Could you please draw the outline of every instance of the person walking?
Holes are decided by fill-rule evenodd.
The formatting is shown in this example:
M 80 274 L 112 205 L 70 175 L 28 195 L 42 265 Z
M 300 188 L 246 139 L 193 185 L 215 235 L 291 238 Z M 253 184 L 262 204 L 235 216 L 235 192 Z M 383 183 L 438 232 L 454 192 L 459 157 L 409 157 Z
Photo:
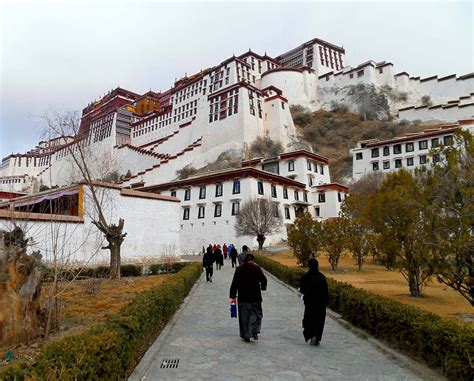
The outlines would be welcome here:
M 237 261 L 238 253 L 236 248 L 232 245 L 229 256 L 230 256 L 232 267 L 237 267 Z
M 319 270 L 319 266 L 318 261 L 314 258 L 310 258 L 308 262 L 309 271 L 304 274 L 300 281 L 300 291 L 303 295 L 305 307 L 304 315 L 302 324 L 303 326 L 303 334 L 306 342 L 310 341 L 310 345 L 318 346 L 321 340 L 326 316 L 326 307 L 329 302 L 329 296 L 326 278 Z
M 227 259 L 228 249 L 227 245 L 224 243 L 222 251 L 223 251 L 224 259 L 224 260 Z
M 262 298 L 261 291 L 265 291 L 267 286 L 267 279 L 259 265 L 254 263 L 254 256 L 248 253 L 243 264 L 236 269 L 234 274 L 229 293 L 231 300 L 237 298 L 239 327 L 240 337 L 247 342 L 250 342 L 250 338 L 258 340 L 260 332 L 263 315 L 262 306 Z
M 210 244 L 209 246 L 206 250 L 206 252 L 203 256 L 203 267 L 205 268 L 206 274 L 206 281 L 208 282 L 212 282 L 213 271 L 214 255 L 212 251 L 212 247 Z
M 243 244 L 242 251 L 238 256 L 238 261 L 239 265 L 242 265 L 244 262 L 245 257 L 249 254 L 249 250 L 247 246 Z
M 219 245 L 217 245 L 216 250 L 215 248 L 214 254 L 216 265 L 216 270 L 220 270 L 223 265 L 223 255 Z

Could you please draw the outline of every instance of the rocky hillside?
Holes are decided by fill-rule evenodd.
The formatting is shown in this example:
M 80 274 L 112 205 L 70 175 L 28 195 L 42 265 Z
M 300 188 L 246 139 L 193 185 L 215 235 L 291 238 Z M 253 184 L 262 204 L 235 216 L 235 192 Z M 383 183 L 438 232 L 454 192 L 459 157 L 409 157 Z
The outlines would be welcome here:
M 292 106 L 291 111 L 298 132 L 298 136 L 295 142 L 295 148 L 306 148 L 329 158 L 332 180 L 344 183 L 349 183 L 352 172 L 352 158 L 348 150 L 354 147 L 358 141 L 372 138 L 389 139 L 410 132 L 422 131 L 427 126 L 416 123 L 402 122 L 390 120 L 365 120 L 363 115 L 349 112 L 343 107 L 330 111 L 320 111 L 312 112 L 299 106 Z

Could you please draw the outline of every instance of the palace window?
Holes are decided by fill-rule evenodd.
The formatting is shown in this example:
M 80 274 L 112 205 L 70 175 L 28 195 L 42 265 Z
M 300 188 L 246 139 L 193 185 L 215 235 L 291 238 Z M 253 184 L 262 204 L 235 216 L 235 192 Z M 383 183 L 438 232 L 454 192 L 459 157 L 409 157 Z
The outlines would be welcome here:
M 185 201 L 189 201 L 191 197 L 191 189 L 189 188 L 187 189 L 185 189 L 185 193 L 184 198 Z
M 444 136 L 443 139 L 444 145 L 452 145 L 453 143 L 453 136 L 451 135 L 447 136 Z
M 427 156 L 425 155 L 420 155 L 419 160 L 420 165 L 423 165 L 427 163 Z
M 271 196 L 274 198 L 278 197 L 277 196 L 277 192 L 276 187 L 275 185 L 271 185 Z
M 183 211 L 183 220 L 189 220 L 190 212 L 190 208 L 184 208 Z
M 287 220 L 291 219 L 290 212 L 289 206 L 288 208 L 286 205 L 284 209 L 285 213 L 285 219 L 289 219 Z
M 324 175 L 324 166 L 322 165 L 320 165 L 320 174 L 323 175 Z
M 433 157 L 433 162 L 436 163 L 440 162 L 441 160 L 440 154 L 434 154 Z
M 406 152 L 413 152 L 414 150 L 414 143 L 412 142 L 408 143 L 406 143 Z
M 356 153 L 356 160 L 362 160 L 363 158 L 363 153 L 359 152 L 360 153 Z
M 223 185 L 222 183 L 218 183 L 217 185 L 216 183 L 216 189 L 215 196 L 218 197 L 222 196 L 223 192 Z
M 263 183 L 262 181 L 258 181 L 257 185 L 258 187 L 258 194 L 263 195 L 264 193 L 264 188 Z
M 434 148 L 439 146 L 439 138 L 435 138 L 431 139 L 431 147 Z
M 324 203 L 326 201 L 325 194 L 324 192 L 320 192 L 318 195 L 318 202 L 320 203 Z
M 402 160 L 400 159 L 396 159 L 395 162 L 395 168 L 401 168 L 402 166 Z
M 378 171 L 379 169 L 379 162 L 374 162 L 373 161 L 372 166 L 373 171 Z
M 239 202 L 233 202 L 232 205 L 232 215 L 235 216 L 233 215 L 237 215 L 239 214 L 239 210 L 240 204 Z
M 233 194 L 240 194 L 240 180 L 235 180 L 233 184 Z
M 371 151 L 371 156 L 372 158 L 376 158 L 379 157 L 379 149 L 377 148 L 373 148 Z
M 206 197 L 206 187 L 204 186 L 202 187 L 200 187 L 199 198 L 200 199 L 205 199 Z
M 316 217 L 320 217 L 320 207 L 316 207 L 314 208 L 315 210 L 315 215 Z
M 172 197 L 176 197 L 176 190 L 171 190 L 170 194 Z
M 283 197 L 284 199 L 288 199 L 288 190 L 285 186 L 283 189 Z
M 429 149 L 428 148 L 428 141 L 426 140 L 422 140 L 424 141 L 419 141 L 419 150 Z
M 295 161 L 292 160 L 288 161 L 288 171 L 294 171 L 294 162 Z
M 401 144 L 397 144 L 393 146 L 393 153 L 396 154 L 401 154 L 402 152 L 402 148 Z
M 390 169 L 390 161 L 384 161 L 383 164 L 383 169 Z
M 299 193 L 296 189 L 294 192 L 294 199 L 297 201 L 299 201 Z
M 303 192 L 303 198 L 304 202 L 308 202 L 308 199 L 307 192 Z
M 407 166 L 412 166 L 414 165 L 414 161 L 413 157 L 409 157 L 411 158 L 407 158 Z
M 205 206 L 201 205 L 202 206 L 199 206 L 198 214 L 198 218 L 201 219 L 203 219 L 205 216 Z
M 215 204 L 214 217 L 221 217 L 222 211 L 222 204 L 218 203 L 219 204 Z

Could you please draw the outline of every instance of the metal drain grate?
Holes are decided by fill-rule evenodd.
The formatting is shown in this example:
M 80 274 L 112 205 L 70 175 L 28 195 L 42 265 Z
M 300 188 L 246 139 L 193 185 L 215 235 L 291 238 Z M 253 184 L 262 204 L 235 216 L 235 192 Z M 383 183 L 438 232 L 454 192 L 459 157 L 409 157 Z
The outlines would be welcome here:
M 160 368 L 178 368 L 180 359 L 178 358 L 174 358 L 176 359 L 163 359 Z

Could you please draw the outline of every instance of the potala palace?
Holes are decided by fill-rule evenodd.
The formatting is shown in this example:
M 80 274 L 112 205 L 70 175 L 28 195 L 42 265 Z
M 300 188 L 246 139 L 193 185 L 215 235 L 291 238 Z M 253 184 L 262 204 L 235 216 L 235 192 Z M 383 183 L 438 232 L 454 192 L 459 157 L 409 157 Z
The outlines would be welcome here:
M 212 242 L 253 245 L 254 237 L 235 237 L 234 223 L 241 204 L 252 198 L 266 197 L 274 202 L 275 212 L 282 216 L 284 223 L 279 233 L 267 239 L 267 243 L 274 243 L 286 238 L 286 228 L 300 212 L 307 210 L 316 218 L 336 217 L 349 188 L 331 181 L 328 158 L 295 147 L 296 132 L 290 111 L 290 105 L 301 105 L 311 110 L 330 109 L 337 104 L 346 104 L 351 110 L 358 111 L 353 92 L 360 84 L 371 86 L 377 91 L 386 95 L 391 115 L 401 120 L 444 121 L 452 128 L 460 119 L 471 126 L 474 115 L 474 73 L 458 76 L 420 78 L 395 70 L 393 63 L 368 61 L 354 67 L 346 65 L 344 48 L 316 38 L 276 57 L 258 54 L 250 50 L 238 56 L 232 56 L 212 67 L 179 79 L 168 91 L 140 94 L 121 88 L 116 88 L 83 108 L 79 132 L 74 136 L 58 136 L 42 142 L 26 153 L 8 155 L 2 161 L 0 171 L 0 197 L 15 198 L 3 204 L 0 220 L 8 218 L 5 208 L 26 212 L 47 201 L 68 199 L 62 205 L 57 222 L 74 225 L 83 238 L 85 234 L 88 204 L 83 186 L 75 183 L 73 165 L 69 152 L 77 143 L 90 147 L 91 151 L 113 163 L 121 178 L 117 184 L 100 184 L 105 189 L 113 189 L 117 205 L 109 211 L 116 217 L 119 209 L 126 220 L 125 231 L 133 231 L 133 243 L 125 244 L 123 256 L 132 257 L 171 242 L 183 252 L 197 252 Z M 242 159 L 239 168 L 223 169 L 185 178 L 177 172 L 186 167 L 200 168 L 216 161 L 225 152 Z M 259 137 L 267 137 L 282 144 L 285 152 L 274 158 L 249 158 L 248 147 Z M 384 144 L 375 142 L 364 142 L 354 149 L 354 177 L 380 168 L 360 152 Z M 23 217 L 34 224 L 44 224 L 48 217 L 38 215 Z M 41 186 L 61 188 L 39 192 Z M 380 169 L 389 170 L 391 165 L 381 162 Z M 100 169 L 105 159 L 97 159 L 95 165 Z

